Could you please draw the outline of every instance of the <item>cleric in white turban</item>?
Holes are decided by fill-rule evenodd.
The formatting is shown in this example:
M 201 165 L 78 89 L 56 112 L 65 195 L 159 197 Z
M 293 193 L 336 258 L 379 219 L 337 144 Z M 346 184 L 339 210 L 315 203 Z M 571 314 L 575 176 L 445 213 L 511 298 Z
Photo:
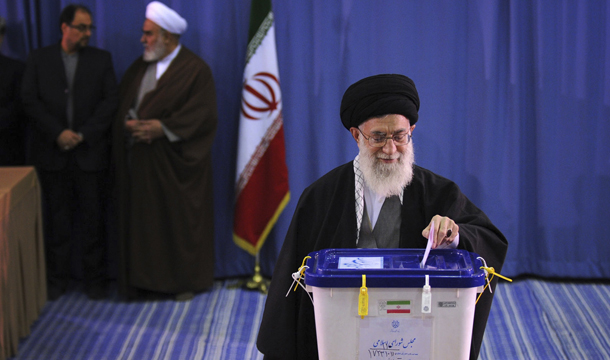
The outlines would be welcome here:
M 152 21 L 164 29 L 173 34 L 183 34 L 187 28 L 187 23 L 185 19 L 181 17 L 178 13 L 161 2 L 153 1 L 147 5 L 146 12 L 146 18 Z
M 119 94 L 120 102 L 113 134 L 113 147 L 117 180 L 120 251 L 120 292 L 130 298 L 136 298 L 143 294 L 174 294 L 176 300 L 187 300 L 197 293 L 212 287 L 214 266 L 214 215 L 212 185 L 212 147 L 217 125 L 217 112 L 215 86 L 210 67 L 196 54 L 181 43 L 181 36 L 187 28 L 187 22 L 175 11 L 156 0 L 147 5 L 140 42 L 144 45 L 143 55 L 137 58 L 122 77 Z

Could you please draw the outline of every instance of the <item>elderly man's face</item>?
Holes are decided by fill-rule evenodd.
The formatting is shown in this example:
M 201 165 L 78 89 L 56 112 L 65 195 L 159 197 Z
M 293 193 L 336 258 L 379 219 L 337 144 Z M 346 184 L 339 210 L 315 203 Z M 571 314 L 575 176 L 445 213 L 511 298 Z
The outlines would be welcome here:
M 165 37 L 163 36 L 161 27 L 149 19 L 146 19 L 143 26 L 143 34 L 141 38 L 141 42 L 144 46 L 144 52 L 143 57 L 145 61 L 156 61 L 164 58 L 167 54 L 167 47 L 165 43 Z
M 360 150 L 360 163 L 364 178 L 368 186 L 378 194 L 386 196 L 398 195 L 412 180 L 414 158 L 412 141 L 398 146 L 392 139 L 387 139 L 382 147 L 372 146 L 367 138 L 376 137 L 386 138 L 391 136 L 411 134 L 415 127 L 410 125 L 409 121 L 402 115 L 391 114 L 381 117 L 371 119 L 360 125 L 360 131 L 356 128 L 351 128 L 352 135 L 357 142 Z
M 377 136 L 388 137 L 401 134 L 411 134 L 416 125 L 411 126 L 409 121 L 405 116 L 397 114 L 390 114 L 377 118 L 372 118 L 360 125 L 360 132 L 355 128 L 350 129 L 355 140 L 359 143 L 359 138 L 365 135 L 367 139 L 372 136 Z M 366 145 L 371 153 L 376 153 L 380 161 L 387 164 L 396 163 L 400 154 L 405 152 L 407 145 L 396 145 L 393 140 L 387 140 L 383 147 L 374 147 L 370 146 L 369 142 L 365 141 Z

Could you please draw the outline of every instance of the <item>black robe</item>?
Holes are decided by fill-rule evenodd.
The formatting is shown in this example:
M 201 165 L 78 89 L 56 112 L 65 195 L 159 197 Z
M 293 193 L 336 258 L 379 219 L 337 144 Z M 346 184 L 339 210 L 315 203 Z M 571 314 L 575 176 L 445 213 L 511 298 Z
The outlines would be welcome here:
M 174 134 L 180 137 L 180 141 L 170 142 L 166 136 L 149 143 L 134 143 L 127 156 L 124 124 L 126 115 L 132 106 L 148 64 L 140 57 L 127 70 L 120 84 L 120 103 L 113 131 L 113 147 L 117 197 L 120 266 L 119 273 L 119 291 L 128 297 L 135 297 L 134 288 L 165 293 L 198 292 L 213 286 L 214 254 L 214 222 L 211 150 L 217 127 L 217 111 L 215 87 L 211 69 L 202 59 L 183 45 L 165 72 L 158 80 L 155 88 L 142 97 L 137 116 L 141 119 L 157 119 Z
M 275 268 L 257 341 L 258 349 L 265 355 L 265 359 L 318 359 L 313 304 L 302 288 L 285 296 L 293 281 L 291 274 L 301 266 L 304 257 L 310 252 L 330 248 L 355 248 L 357 232 L 355 201 L 355 178 L 352 161 L 332 170 L 304 190 L 295 211 Z M 400 248 L 425 248 L 427 241 L 421 234 L 434 215 L 448 216 L 459 225 L 460 239 L 458 248 L 477 253 L 485 259 L 488 266 L 501 270 L 507 250 L 507 240 L 482 211 L 473 204 L 460 190 L 456 184 L 421 167 L 415 165 L 412 183 L 405 188 L 401 213 Z M 476 306 L 470 359 L 477 359 L 493 297 L 487 289 Z M 491 285 L 493 289 L 498 279 L 494 279 Z

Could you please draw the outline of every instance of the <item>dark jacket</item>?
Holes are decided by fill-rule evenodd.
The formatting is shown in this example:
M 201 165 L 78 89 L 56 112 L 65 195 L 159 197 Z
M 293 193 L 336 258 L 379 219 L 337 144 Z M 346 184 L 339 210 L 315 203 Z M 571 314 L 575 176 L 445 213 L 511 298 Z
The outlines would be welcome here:
M 90 47 L 85 47 L 79 51 L 79 58 L 74 78 L 73 91 L 74 114 L 73 119 L 73 131 L 83 134 L 84 141 L 72 150 L 79 168 L 86 171 L 99 171 L 108 167 L 110 152 L 110 128 L 118 103 L 117 85 L 110 52 Z M 28 58 L 22 85 L 22 98 L 28 118 L 32 125 L 33 134 L 32 145 L 33 164 L 45 170 L 59 170 L 66 166 L 69 153 L 60 150 L 56 141 L 61 132 L 68 128 L 67 114 L 68 86 L 62 58 L 60 45 L 58 44 L 32 51 Z
M 0 166 L 19 165 L 23 165 L 25 161 L 25 124 L 23 120 L 23 111 L 20 98 L 20 88 L 25 65 L 23 62 L 6 57 L 0 54 Z

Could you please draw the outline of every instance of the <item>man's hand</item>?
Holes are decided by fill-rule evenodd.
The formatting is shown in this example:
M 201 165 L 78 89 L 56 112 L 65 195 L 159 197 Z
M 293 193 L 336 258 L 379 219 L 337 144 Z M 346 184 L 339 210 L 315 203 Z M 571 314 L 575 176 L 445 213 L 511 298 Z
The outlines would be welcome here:
M 435 229 L 432 230 L 436 232 L 435 233 L 434 242 L 432 246 L 432 250 L 443 244 L 450 244 L 454 241 L 457 236 L 459 232 L 459 227 L 452 219 L 438 215 L 435 215 L 431 220 L 430 224 L 422 231 L 422 237 L 428 238 L 431 230 L 430 228 L 433 221 L 435 225 Z
M 60 134 L 56 140 L 57 144 L 62 151 L 68 151 L 76 147 L 79 143 L 83 141 L 83 138 L 78 134 L 69 129 L 64 129 Z
M 140 120 L 136 119 L 130 119 L 125 122 L 125 128 L 128 132 L 133 133 L 139 125 Z
M 129 131 L 136 142 L 142 142 L 150 144 L 154 140 L 165 136 L 160 120 L 155 119 L 147 120 L 131 119 L 126 121 L 125 126 L 126 130 Z

